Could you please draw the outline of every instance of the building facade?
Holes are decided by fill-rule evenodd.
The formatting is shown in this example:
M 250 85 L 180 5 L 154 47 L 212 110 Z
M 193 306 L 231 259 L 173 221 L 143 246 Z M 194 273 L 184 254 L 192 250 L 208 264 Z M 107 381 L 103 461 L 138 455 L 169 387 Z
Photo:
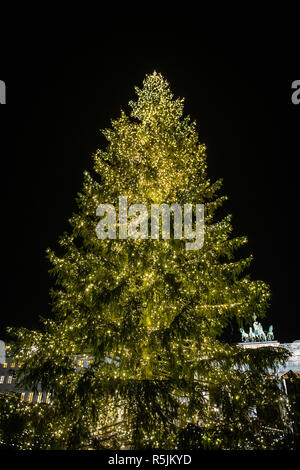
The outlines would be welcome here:
M 51 403 L 51 398 L 50 394 L 42 391 L 39 386 L 36 392 L 21 389 L 16 382 L 17 373 L 22 366 L 22 363 L 16 361 L 8 356 L 6 353 L 5 343 L 0 339 L 0 394 L 7 393 L 16 393 L 20 395 L 21 400 L 32 403 Z M 77 369 L 83 367 L 88 368 L 91 364 L 92 358 L 85 355 L 81 356 L 76 356 L 75 361 Z

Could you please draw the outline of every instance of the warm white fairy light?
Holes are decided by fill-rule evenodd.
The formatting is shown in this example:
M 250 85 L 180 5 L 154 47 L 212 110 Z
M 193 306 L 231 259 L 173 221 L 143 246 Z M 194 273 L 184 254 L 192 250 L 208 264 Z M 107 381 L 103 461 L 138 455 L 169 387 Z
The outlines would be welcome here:
M 11 397 L 0 397 L 5 403 L 5 416 L 17 414 L 28 417 L 28 425 L 11 445 L 24 449 L 39 448 L 91 448 L 158 447 L 175 448 L 180 445 L 180 432 L 191 426 L 201 425 L 204 430 L 201 443 L 209 447 L 228 448 L 226 433 L 237 433 L 235 448 L 273 446 L 274 442 L 261 431 L 257 439 L 249 433 L 252 423 L 247 414 L 254 398 L 258 404 L 271 398 L 266 392 L 273 382 L 263 381 L 263 369 L 255 375 L 248 371 L 243 375 L 233 367 L 236 361 L 247 362 L 252 354 L 219 341 L 218 337 L 232 319 L 250 321 L 254 310 L 262 316 L 268 304 L 269 290 L 263 282 L 251 280 L 243 274 L 252 258 L 236 261 L 232 259 L 234 252 L 247 241 L 245 237 L 231 238 L 232 227 L 229 215 L 220 221 L 215 220 L 214 213 L 227 197 L 217 195 L 222 181 L 211 183 L 207 176 L 206 147 L 199 143 L 195 123 L 183 117 L 183 100 L 174 100 L 168 84 L 160 74 L 154 73 L 146 77 L 142 89 L 137 89 L 138 100 L 131 103 L 131 118 L 123 112 L 104 133 L 108 140 L 108 148 L 95 152 L 94 166 L 99 182 L 85 171 L 83 191 L 78 196 L 78 212 L 71 217 L 72 232 L 61 237 L 60 244 L 65 254 L 57 256 L 51 249 L 48 253 L 58 284 L 53 294 L 54 320 L 44 320 L 44 333 L 20 329 L 16 332 L 17 340 L 11 351 L 16 360 L 23 363 L 22 373 L 33 383 L 42 381 L 46 391 L 54 392 L 51 406 L 24 403 Z M 95 235 L 96 209 L 100 203 L 117 203 L 119 195 L 126 195 L 130 204 L 205 203 L 206 233 L 204 247 L 196 252 L 185 251 L 184 240 L 99 240 Z M 88 368 L 74 362 L 74 357 L 78 354 L 91 360 Z M 37 435 L 39 419 L 44 419 L 43 437 Z M 265 358 L 265 367 L 277 359 L 274 354 L 271 359 Z M 0 435 L 0 443 L 5 441 L 5 436 Z M 218 433 L 215 424 L 217 418 L 219 423 Z M 278 395 L 273 391 L 272 402 Z M 195 427 L 190 436 L 197 434 Z

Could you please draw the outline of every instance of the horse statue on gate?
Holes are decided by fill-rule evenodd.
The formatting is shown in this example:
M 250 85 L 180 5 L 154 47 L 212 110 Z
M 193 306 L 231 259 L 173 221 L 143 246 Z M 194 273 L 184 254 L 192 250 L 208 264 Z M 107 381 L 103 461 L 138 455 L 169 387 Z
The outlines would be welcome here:
M 261 323 L 259 323 L 255 321 L 253 324 L 254 330 L 254 334 L 257 341 L 266 341 L 266 339 L 267 339 L 264 331 L 263 330 Z
M 264 331 L 262 326 L 261 323 L 257 322 L 256 319 L 256 314 L 252 317 L 254 318 L 253 327 L 249 326 L 249 333 L 248 333 L 242 328 L 240 328 L 240 330 L 242 338 L 242 342 L 261 342 L 272 341 L 274 338 L 273 329 L 273 325 L 270 326 L 268 331 Z
M 269 329 L 267 333 L 267 341 L 271 341 L 274 340 L 273 327 L 273 325 L 272 325 L 268 327 L 270 328 Z
M 249 335 L 245 332 L 243 328 L 240 328 L 240 331 L 242 335 L 242 342 L 244 342 L 248 341 Z
M 256 337 L 255 339 L 255 335 L 253 331 L 252 332 L 252 327 L 249 328 L 249 332 L 248 336 L 250 341 L 255 341 Z

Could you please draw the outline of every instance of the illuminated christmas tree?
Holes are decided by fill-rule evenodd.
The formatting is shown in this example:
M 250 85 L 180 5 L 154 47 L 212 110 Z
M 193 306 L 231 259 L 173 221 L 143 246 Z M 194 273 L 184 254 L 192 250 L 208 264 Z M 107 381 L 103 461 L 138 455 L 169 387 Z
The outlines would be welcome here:
M 60 448 L 65 449 L 142 448 L 275 448 L 279 446 L 278 433 L 272 434 L 265 426 L 271 422 L 264 412 L 270 405 L 281 410 L 281 415 L 271 417 L 272 427 L 281 430 L 280 436 L 285 435 L 288 419 L 278 377 L 268 374 L 287 358 L 287 353 L 270 347 L 257 350 L 244 350 L 221 340 L 221 335 L 230 322 L 249 324 L 254 313 L 261 318 L 268 307 L 269 289 L 262 281 L 252 281 L 246 272 L 252 257 L 237 260 L 233 257 L 237 249 L 246 243 L 246 237 L 232 238 L 230 216 L 217 220 L 216 211 L 227 198 L 218 194 L 222 181 L 212 183 L 207 176 L 206 148 L 199 141 L 195 123 L 183 115 L 183 99 L 174 99 L 167 82 L 159 72 L 146 76 L 141 89 L 136 88 L 137 101 L 129 103 L 131 111 L 130 117 L 124 112 L 103 132 L 108 142 L 106 149 L 97 151 L 94 156 L 94 175 L 85 172 L 83 190 L 78 196 L 78 211 L 70 218 L 71 230 L 60 238 L 61 254 L 47 251 L 58 286 L 52 292 L 55 320 L 44 320 L 43 331 L 11 330 L 16 339 L 11 345 L 11 354 L 24 364 L 19 378 L 27 388 L 34 389 L 40 383 L 43 390 L 51 393 L 52 405 L 9 404 L 12 398 L 3 398 L 2 408 L 7 406 L 6 423 L 16 414 L 26 423 L 27 431 L 20 431 L 14 445 L 18 448 Z M 146 221 L 149 230 L 147 239 L 130 237 L 120 222 L 119 196 L 126 198 L 127 205 L 144 204 L 148 209 L 152 205 L 191 204 L 195 213 L 196 204 L 204 204 L 204 245 L 199 249 L 186 249 L 186 237 L 150 238 L 150 218 Z M 100 221 L 97 210 L 100 204 L 110 204 L 116 208 L 115 238 L 100 239 L 95 229 Z M 78 367 L 78 361 L 85 355 L 90 358 L 90 367 Z M 1 432 L 2 443 L 11 444 Z M 171 229 L 176 224 L 171 215 Z

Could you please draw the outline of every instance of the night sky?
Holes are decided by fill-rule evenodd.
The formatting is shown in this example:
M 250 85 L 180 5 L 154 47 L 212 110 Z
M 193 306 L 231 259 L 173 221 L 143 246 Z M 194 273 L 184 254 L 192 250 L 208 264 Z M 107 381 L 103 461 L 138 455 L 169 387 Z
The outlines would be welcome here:
M 135 98 L 134 85 L 141 86 L 145 75 L 156 70 L 168 80 L 175 97 L 185 97 L 185 113 L 196 119 L 200 140 L 207 145 L 209 177 L 213 180 L 224 178 L 223 192 L 229 196 L 223 212 L 233 214 L 234 235 L 248 235 L 249 244 L 236 255 L 255 255 L 251 270 L 251 278 L 264 280 L 271 286 L 272 298 L 267 318 L 261 320 L 265 329 L 273 323 L 276 339 L 284 343 L 300 339 L 299 322 L 299 234 L 298 221 L 300 105 L 293 105 L 291 83 L 300 78 L 297 22 L 292 19 L 285 29 L 265 22 L 245 22 L 233 18 L 231 22 L 205 22 L 198 13 L 176 11 L 166 14 L 127 11 L 125 7 L 109 11 L 101 9 L 84 14 L 80 11 L 64 12 L 44 11 L 34 15 L 27 6 L 1 19 L 5 24 L 0 33 L 1 45 L 0 79 L 7 83 L 7 105 L 0 106 L 1 128 L 1 228 L 3 239 L 1 248 L 2 280 L 0 338 L 7 339 L 6 326 L 39 327 L 39 316 L 51 316 L 49 289 L 54 283 L 48 273 L 49 265 L 44 253 L 47 247 L 55 248 L 60 235 L 69 228 L 67 220 L 76 209 L 75 197 L 82 187 L 82 176 L 85 169 L 92 171 L 92 154 L 107 144 L 99 129 L 110 126 L 110 119 L 119 117 L 121 108 L 129 112 L 128 101 Z M 239 340 L 238 328 L 236 324 L 227 332 L 231 340 Z

